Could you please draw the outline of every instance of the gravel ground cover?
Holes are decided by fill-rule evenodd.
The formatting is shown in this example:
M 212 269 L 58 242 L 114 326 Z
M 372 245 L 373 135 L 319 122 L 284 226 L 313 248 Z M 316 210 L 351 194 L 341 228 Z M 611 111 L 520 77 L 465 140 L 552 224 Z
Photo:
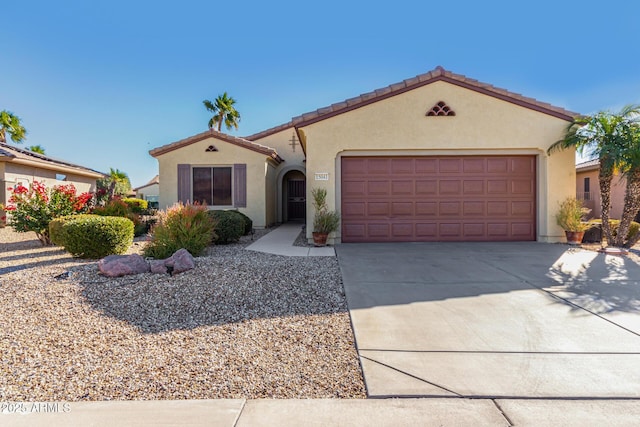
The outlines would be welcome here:
M 5 227 L 0 232 L 0 401 L 49 401 L 243 398 L 366 398 L 336 258 L 323 257 L 284 257 L 243 250 L 250 238 L 233 245 L 211 247 L 205 256 L 196 258 L 196 269 L 175 276 L 146 274 L 110 279 L 99 274 L 96 262 L 74 259 L 57 247 L 41 247 L 34 234 L 18 234 Z M 131 248 L 130 253 L 141 252 L 144 242 L 137 241 Z

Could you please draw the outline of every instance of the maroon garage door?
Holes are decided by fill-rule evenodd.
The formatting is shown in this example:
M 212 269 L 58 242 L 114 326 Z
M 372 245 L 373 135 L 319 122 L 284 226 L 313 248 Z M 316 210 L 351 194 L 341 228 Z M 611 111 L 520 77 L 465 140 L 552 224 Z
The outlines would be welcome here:
M 342 215 L 342 242 L 441 241 L 535 241 L 536 156 L 447 156 L 440 157 L 342 157 L 341 207 Z

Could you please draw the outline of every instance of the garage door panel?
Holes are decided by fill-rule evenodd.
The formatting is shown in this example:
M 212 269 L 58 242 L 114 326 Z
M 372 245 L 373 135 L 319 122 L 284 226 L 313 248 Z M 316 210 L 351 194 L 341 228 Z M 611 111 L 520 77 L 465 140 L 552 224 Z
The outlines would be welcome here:
M 389 202 L 368 202 L 367 205 L 367 209 L 366 211 L 368 216 L 383 216 L 388 217 L 390 213 L 389 206 Z
M 488 158 L 487 161 L 487 173 L 492 174 L 504 174 L 509 172 L 510 168 L 510 164 L 509 159 L 505 158 Z
M 415 170 L 416 174 L 434 174 L 438 172 L 438 159 L 434 158 L 416 158 L 414 160 Z
M 439 167 L 439 172 L 443 174 L 450 173 L 460 173 L 462 170 L 462 159 L 456 158 L 441 158 L 438 163 Z
M 393 194 L 397 196 L 402 195 L 414 195 L 414 180 L 405 180 L 401 181 L 393 180 L 391 186 Z
M 342 216 L 349 218 L 359 218 L 357 217 L 364 218 L 366 215 L 366 202 L 348 202 L 343 204 L 342 211 Z
M 437 206 L 438 206 L 436 202 L 416 202 L 416 215 L 421 217 L 424 216 L 437 216 Z
M 362 180 L 357 181 L 345 180 L 342 184 L 342 192 L 343 196 L 349 197 L 358 196 L 364 196 L 366 191 L 366 182 Z
M 461 195 L 462 191 L 461 190 L 462 186 L 460 180 L 440 180 L 439 183 L 439 195 Z
M 413 206 L 415 205 L 411 202 L 392 202 L 391 213 L 392 217 L 403 216 L 414 216 L 414 211 Z
M 404 159 L 396 158 L 391 160 L 391 172 L 393 175 L 412 174 L 414 173 L 414 164 L 415 162 L 411 159 Z
M 511 190 L 512 194 L 533 194 L 534 191 L 533 184 L 530 180 L 511 180 Z
M 477 156 L 403 157 L 346 157 L 342 159 L 342 199 L 343 229 L 342 238 L 344 242 L 372 241 L 480 241 L 535 240 L 536 193 L 534 156 Z
M 481 179 L 465 179 L 463 182 L 463 195 L 475 195 L 484 194 L 484 186 L 485 182 Z
M 415 192 L 416 196 L 425 195 L 433 195 L 437 194 L 438 186 L 438 180 L 423 180 L 417 179 L 415 182 L 416 191 Z

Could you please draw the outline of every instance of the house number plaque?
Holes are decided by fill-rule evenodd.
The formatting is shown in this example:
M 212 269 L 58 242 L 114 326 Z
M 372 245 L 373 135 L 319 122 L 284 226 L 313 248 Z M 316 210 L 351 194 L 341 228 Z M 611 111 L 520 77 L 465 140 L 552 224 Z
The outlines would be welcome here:
M 322 173 L 315 173 L 315 181 L 328 181 L 329 179 L 329 173 L 324 172 Z

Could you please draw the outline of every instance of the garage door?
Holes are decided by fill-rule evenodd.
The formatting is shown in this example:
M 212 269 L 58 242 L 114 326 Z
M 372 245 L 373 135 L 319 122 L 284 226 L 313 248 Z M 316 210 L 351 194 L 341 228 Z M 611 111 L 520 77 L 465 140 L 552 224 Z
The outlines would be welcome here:
M 447 157 L 342 157 L 341 184 L 342 242 L 445 241 L 535 241 L 536 205 L 536 163 L 535 156 L 451 156 Z

